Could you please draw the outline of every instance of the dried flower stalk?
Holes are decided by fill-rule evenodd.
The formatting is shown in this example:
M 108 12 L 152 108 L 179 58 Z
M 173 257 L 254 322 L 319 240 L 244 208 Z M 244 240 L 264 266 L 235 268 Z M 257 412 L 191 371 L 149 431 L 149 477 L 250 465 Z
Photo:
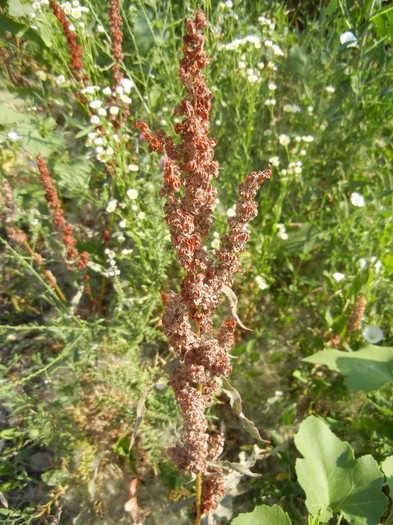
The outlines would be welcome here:
M 38 155 L 36 160 L 40 174 L 41 181 L 46 193 L 46 198 L 50 207 L 54 208 L 53 214 L 55 224 L 63 231 L 63 242 L 66 248 L 68 259 L 73 260 L 79 257 L 78 264 L 78 269 L 85 269 L 87 265 L 89 258 L 88 252 L 79 253 L 75 245 L 77 241 L 72 235 L 73 228 L 67 225 L 65 218 L 63 216 L 64 213 L 61 202 L 58 196 L 53 179 L 48 169 L 44 160 Z
M 120 28 L 123 24 L 122 19 L 120 13 L 120 4 L 119 0 L 110 0 L 111 6 L 109 11 L 110 19 L 110 25 L 111 43 L 112 51 L 115 62 L 112 67 L 113 73 L 113 77 L 116 85 L 120 84 L 123 77 L 119 64 L 123 61 L 124 57 L 122 50 L 122 42 L 123 34 Z
M 236 320 L 227 318 L 214 338 L 212 317 L 220 301 L 224 286 L 231 287 L 236 273 L 242 268 L 236 252 L 243 252 L 250 233 L 246 226 L 257 214 L 257 204 L 253 201 L 260 184 L 271 175 L 271 170 L 251 173 L 238 187 L 239 199 L 236 204 L 236 216 L 228 219 L 229 233 L 221 237 L 220 251 L 205 251 L 202 239 L 207 235 L 212 224 L 217 192 L 210 182 L 218 176 L 219 163 L 213 160 L 216 139 L 208 139 L 210 107 L 213 96 L 205 82 L 205 76 L 200 71 L 211 62 L 204 49 L 204 38 L 200 31 L 208 25 L 203 11 L 197 11 L 194 19 L 187 20 L 187 33 L 184 37 L 183 57 L 180 62 L 180 79 L 186 90 L 187 95 L 173 113 L 184 118 L 174 126 L 181 142 L 177 144 L 161 130 L 152 133 L 144 121 L 135 122 L 149 145 L 149 152 L 165 153 L 167 157 L 164 174 L 164 183 L 158 195 L 167 199 L 164 206 L 165 220 L 170 227 L 171 239 L 181 265 L 187 273 L 181 284 L 181 293 L 170 293 L 163 318 L 164 331 L 175 351 L 181 358 L 179 366 L 171 372 L 169 379 L 184 419 L 183 442 L 169 449 L 169 455 L 180 470 L 192 472 L 197 478 L 196 524 L 200 522 L 201 514 L 213 512 L 224 493 L 221 469 L 209 466 L 208 461 L 216 461 L 223 451 L 224 435 L 208 434 L 204 412 L 221 385 L 220 378 L 232 373 L 229 352 L 233 344 Z
M 26 233 L 15 226 L 14 222 L 16 218 L 16 208 L 11 187 L 7 179 L 3 178 L 1 184 L 2 193 L 0 191 L 0 220 L 3 224 L 9 238 L 16 242 L 25 246 L 32 258 L 34 263 L 40 267 L 46 281 L 49 285 L 54 287 L 58 295 L 63 302 L 67 304 L 67 301 L 59 287 L 55 278 L 51 271 L 46 269 L 41 255 L 33 250 L 30 246 Z
M 72 70 L 76 79 L 79 80 L 80 76 L 80 72 L 83 68 L 82 57 L 82 49 L 76 41 L 77 39 L 77 35 L 69 29 L 70 23 L 67 19 L 64 13 L 54 0 L 50 0 L 50 5 L 56 17 L 59 21 L 63 28 L 63 32 L 66 37 L 71 59 L 72 61 L 70 67 Z
M 365 295 L 359 295 L 356 300 L 348 320 L 347 327 L 347 333 L 351 333 L 359 329 L 364 316 L 366 304 Z

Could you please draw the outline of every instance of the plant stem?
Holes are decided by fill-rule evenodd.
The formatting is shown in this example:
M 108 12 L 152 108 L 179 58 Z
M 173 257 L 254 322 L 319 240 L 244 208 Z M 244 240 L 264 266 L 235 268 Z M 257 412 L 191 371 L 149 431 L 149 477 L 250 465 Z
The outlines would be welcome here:
M 68 302 L 61 290 L 57 284 L 51 277 L 51 276 L 46 269 L 43 264 L 39 264 L 40 267 L 45 276 L 46 276 L 55 289 L 58 295 L 62 301 L 66 304 L 68 304 Z M 33 256 L 34 252 L 27 241 L 25 240 L 23 243 L 27 249 L 31 256 Z
M 195 525 L 200 525 L 202 516 L 201 509 L 201 504 L 202 482 L 202 474 L 200 471 L 197 475 L 196 480 L 196 497 L 195 501 L 196 509 L 196 516 Z M 197 389 L 200 393 L 202 390 L 203 386 L 202 382 L 197 385 Z M 200 328 L 198 325 L 197 327 L 197 331 L 198 337 L 200 332 Z

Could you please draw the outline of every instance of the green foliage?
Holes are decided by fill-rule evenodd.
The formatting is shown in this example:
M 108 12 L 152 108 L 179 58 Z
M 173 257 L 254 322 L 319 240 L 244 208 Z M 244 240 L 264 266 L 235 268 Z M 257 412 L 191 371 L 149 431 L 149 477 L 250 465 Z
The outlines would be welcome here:
M 208 417 L 212 432 L 226 432 L 226 444 L 221 463 L 229 477 L 226 497 L 216 519 L 236 523 L 320 523 L 318 512 L 354 523 L 377 523 L 386 505 L 379 464 L 392 495 L 393 435 L 391 421 L 393 295 L 391 277 L 393 269 L 392 173 L 392 7 L 385 2 L 292 2 L 202 2 L 210 23 L 205 46 L 212 60 L 205 72 L 213 94 L 209 136 L 217 138 L 214 158 L 220 162 L 220 177 L 215 183 L 219 197 L 212 232 L 203 242 L 208 250 L 224 231 L 236 197 L 236 185 L 251 171 L 273 164 L 273 175 L 257 197 L 260 213 L 252 224 L 246 252 L 239 254 L 245 274 L 235 283 L 238 316 L 253 332 L 236 331 L 236 345 L 232 353 L 233 374 Z M 163 172 L 157 157 L 149 156 L 133 125 L 139 114 L 156 129 L 174 130 L 173 110 L 185 94 L 177 73 L 185 25 L 191 6 L 186 2 L 121 1 L 125 77 L 132 79 L 130 115 L 116 130 L 108 115 L 93 125 L 90 108 L 74 96 L 87 87 L 73 77 L 64 31 L 48 6 L 21 0 L 1 1 L 0 32 L 2 43 L 0 82 L 0 176 L 9 182 L 15 202 L 14 216 L 7 209 L 0 233 L 1 443 L 1 517 L 6 524 L 51 523 L 61 505 L 61 521 L 121 523 L 131 518 L 123 511 L 130 477 L 139 476 L 138 503 L 149 515 L 150 524 L 193 522 L 190 500 L 193 488 L 165 458 L 165 449 L 177 440 L 181 423 L 173 394 L 161 369 L 174 358 L 162 332 L 163 301 L 160 293 L 176 289 L 181 273 L 174 259 L 159 192 Z M 80 0 L 89 10 L 78 19 L 68 15 L 82 49 L 86 85 L 102 87 L 82 94 L 90 102 L 98 98 L 108 110 L 108 99 L 101 89 L 113 85 L 108 3 Z M 79 251 L 89 251 L 88 273 L 92 296 L 85 293 L 85 280 L 73 261 L 66 261 L 62 233 L 55 225 L 34 160 L 38 152 L 46 159 Z M 44 267 L 53 274 L 68 304 L 64 304 L 25 244 L 16 243 L 8 234 L 10 224 L 26 234 L 31 251 L 41 254 Z M 358 329 L 348 331 L 351 310 L 359 294 L 365 295 L 366 308 Z M 382 346 L 364 345 L 363 328 L 369 324 L 383 329 Z M 114 150 L 113 162 L 98 161 L 95 139 Z M 354 48 L 339 42 L 343 31 L 352 31 L 358 40 Z M 217 310 L 216 325 L 231 313 L 225 301 Z M 300 426 L 295 443 L 304 456 L 295 466 L 293 436 Z M 339 441 L 325 425 L 308 414 L 320 415 L 344 441 Z M 352 204 L 355 191 L 364 198 L 364 206 Z M 114 212 L 107 211 L 109 201 L 116 199 Z M 279 139 L 284 134 L 291 139 L 285 147 Z M 251 447 L 262 437 L 263 450 Z M 306 492 L 308 515 L 299 483 Z M 134 448 L 127 451 L 134 428 Z M 239 447 L 245 463 L 237 463 Z M 109 275 L 113 263 L 120 273 Z M 253 474 L 240 483 L 241 473 Z
M 310 513 L 315 517 L 322 508 L 321 521 L 326 522 L 332 517 L 333 513 L 341 513 L 351 523 L 366 523 L 370 525 L 377 525 L 387 506 L 387 498 L 382 492 L 383 478 L 376 461 L 369 455 L 355 459 L 353 451 L 349 444 L 340 440 L 334 435 L 326 424 L 314 416 L 310 416 L 302 423 L 298 432 L 295 437 L 295 445 L 304 458 L 296 460 L 296 471 L 299 482 L 306 494 L 306 506 Z
M 233 525 L 291 525 L 291 521 L 289 518 L 288 514 L 283 511 L 278 505 L 274 505 L 270 507 L 266 505 L 256 507 L 251 513 L 241 514 L 230 523 Z
M 323 364 L 345 376 L 345 382 L 349 387 L 366 392 L 372 392 L 382 387 L 387 383 L 393 383 L 393 376 L 392 372 L 393 360 L 393 347 L 385 347 L 368 344 L 355 352 L 345 352 L 331 349 L 322 351 L 303 359 L 304 361 L 316 364 Z

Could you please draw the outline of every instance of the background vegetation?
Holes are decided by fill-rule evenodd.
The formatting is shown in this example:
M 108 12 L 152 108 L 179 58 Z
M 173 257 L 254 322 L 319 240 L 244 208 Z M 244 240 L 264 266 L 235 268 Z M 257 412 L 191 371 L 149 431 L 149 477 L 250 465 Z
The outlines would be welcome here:
M 211 250 L 224 230 L 236 198 L 236 187 L 248 172 L 273 165 L 273 176 L 258 193 L 259 215 L 251 224 L 252 233 L 247 251 L 240 255 L 244 271 L 235 284 L 240 318 L 253 332 L 237 329 L 231 383 L 242 395 L 243 411 L 269 443 L 257 442 L 246 433 L 230 406 L 228 395 L 220 394 L 208 422 L 226 434 L 225 460 L 246 465 L 260 477 L 243 477 L 233 472 L 225 499 L 216 516 L 217 523 L 255 523 L 267 517 L 235 517 L 262 504 L 278 504 L 289 516 L 273 506 L 274 523 L 305 523 L 309 514 L 325 523 L 390 523 L 393 464 L 392 349 L 393 191 L 392 157 L 393 8 L 384 1 L 346 2 L 203 2 L 202 6 L 180 1 L 122 1 L 124 63 L 121 68 L 131 82 L 118 100 L 121 116 L 128 95 L 130 116 L 114 129 L 104 88 L 113 85 L 108 3 L 87 0 L 64 6 L 83 51 L 84 72 L 89 90 L 73 77 L 65 36 L 47 2 L 0 1 L 1 68 L 0 79 L 0 175 L 12 188 L 13 209 L 2 185 L 0 310 L 1 332 L 1 518 L 4 523 L 137 523 L 138 508 L 132 491 L 138 479 L 138 501 L 145 524 L 191 523 L 193 485 L 182 478 L 166 457 L 165 448 L 176 441 L 182 420 L 164 376 L 154 386 L 146 401 L 147 411 L 132 452 L 127 452 L 138 400 L 171 353 L 161 329 L 162 295 L 177 288 L 182 273 L 175 262 L 158 192 L 163 178 L 159 157 L 150 156 L 133 123 L 140 114 L 154 129 L 174 130 L 173 109 L 185 95 L 177 75 L 185 24 L 193 9 L 203 7 L 211 24 L 206 33 L 206 48 L 212 60 L 206 71 L 209 88 L 214 92 L 210 135 L 218 140 L 215 152 L 220 165 L 215 223 L 205 245 Z M 315 502 L 304 479 L 323 479 L 324 474 L 306 471 L 325 453 L 312 448 L 322 434 L 335 467 L 342 452 L 348 455 L 335 487 L 354 468 L 366 468 L 369 475 L 363 494 L 374 494 L 363 514 L 355 514 L 330 490 Z M 55 226 L 34 158 L 39 154 L 46 159 L 79 251 L 91 254 L 86 270 L 92 294 L 86 294 L 84 273 L 68 261 L 59 229 Z M 108 110 L 95 125 L 88 107 L 75 97 L 80 91 L 89 103 L 99 99 Z M 66 302 L 46 280 L 51 271 Z M 27 242 L 18 243 L 9 230 L 25 233 Z M 42 265 L 33 260 L 34 251 L 42 255 Z M 225 306 L 219 308 L 218 317 L 225 317 Z M 103 144 L 96 138 L 102 126 Z M 366 309 L 358 308 L 363 295 Z

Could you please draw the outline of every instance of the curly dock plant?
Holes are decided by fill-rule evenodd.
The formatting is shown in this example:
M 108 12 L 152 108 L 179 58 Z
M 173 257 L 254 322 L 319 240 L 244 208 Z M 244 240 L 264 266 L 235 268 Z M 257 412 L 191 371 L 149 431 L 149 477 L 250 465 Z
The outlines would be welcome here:
M 153 133 L 145 122 L 139 120 L 136 125 L 149 145 L 149 152 L 165 153 L 167 158 L 165 166 L 164 182 L 159 194 L 167 199 L 164 207 L 165 219 L 170 228 L 171 237 L 179 262 L 187 274 L 181 283 L 181 293 L 170 293 L 163 319 L 164 331 L 179 358 L 179 365 L 169 374 L 169 383 L 172 387 L 184 418 L 182 443 L 170 448 L 169 455 L 180 470 L 190 472 L 196 479 L 196 524 L 200 523 L 202 514 L 213 512 L 224 493 L 221 469 L 210 465 L 223 453 L 224 435 L 207 433 L 208 424 L 204 415 L 207 407 L 212 403 L 212 396 L 221 388 L 221 379 L 231 373 L 229 350 L 233 347 L 235 325 L 239 320 L 236 313 L 235 297 L 231 289 L 235 275 L 242 267 L 236 252 L 243 252 L 250 233 L 246 226 L 257 214 L 257 204 L 253 201 L 260 184 L 272 174 L 270 168 L 263 172 L 253 172 L 238 186 L 239 198 L 236 204 L 236 216 L 228 219 L 229 233 L 221 237 L 220 250 L 204 250 L 203 238 L 207 236 L 212 223 L 217 192 L 210 182 L 219 175 L 219 163 L 213 160 L 216 139 L 208 137 L 209 127 L 209 113 L 213 96 L 205 82 L 205 77 L 201 71 L 211 62 L 204 49 L 204 37 L 199 31 L 208 25 L 202 10 L 187 22 L 187 33 L 184 37 L 183 57 L 180 62 L 180 78 L 188 94 L 175 109 L 174 114 L 183 118 L 174 126 L 181 143 L 176 143 L 161 130 Z M 233 317 L 225 320 L 215 336 L 213 330 L 213 316 L 224 292 L 230 300 Z

